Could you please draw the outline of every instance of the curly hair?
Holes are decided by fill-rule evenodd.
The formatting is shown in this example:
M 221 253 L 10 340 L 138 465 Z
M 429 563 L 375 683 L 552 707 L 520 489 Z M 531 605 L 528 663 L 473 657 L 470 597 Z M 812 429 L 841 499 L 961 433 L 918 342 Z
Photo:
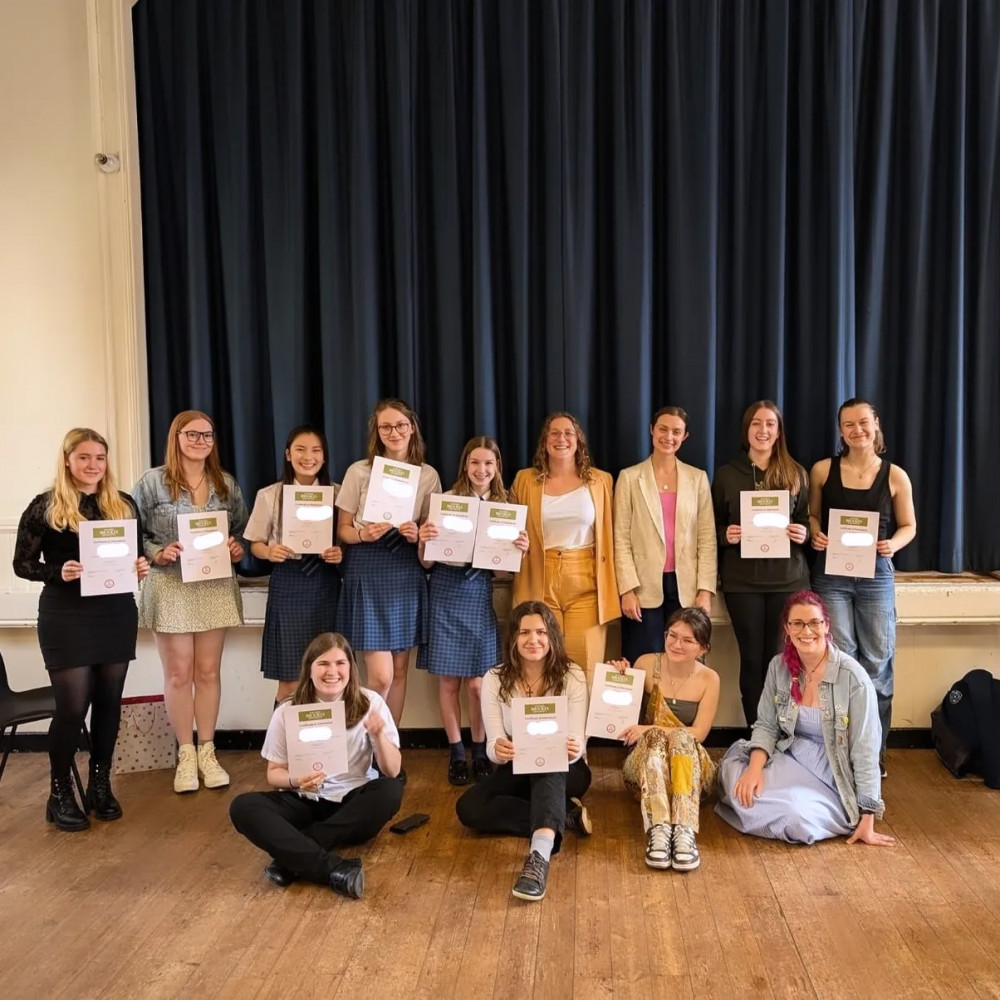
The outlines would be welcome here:
M 546 445 L 551 424 L 555 419 L 564 418 L 571 422 L 577 438 L 577 447 L 575 459 L 578 474 L 585 484 L 593 482 L 593 465 L 586 436 L 578 420 L 570 412 L 558 411 L 548 415 L 542 426 L 533 460 L 533 467 L 536 473 L 536 478 L 540 481 L 544 480 L 549 474 L 548 455 Z
M 550 608 L 541 601 L 526 601 L 518 605 L 512 610 L 508 622 L 508 640 L 503 661 L 497 667 L 500 683 L 499 700 L 509 702 L 515 691 L 517 682 L 522 678 L 521 664 L 517 644 L 521 622 L 527 616 L 536 615 L 541 617 L 548 634 L 550 648 L 543 668 L 542 693 L 558 695 L 562 693 L 566 675 L 572 668 L 581 669 L 568 658 L 560 628 Z

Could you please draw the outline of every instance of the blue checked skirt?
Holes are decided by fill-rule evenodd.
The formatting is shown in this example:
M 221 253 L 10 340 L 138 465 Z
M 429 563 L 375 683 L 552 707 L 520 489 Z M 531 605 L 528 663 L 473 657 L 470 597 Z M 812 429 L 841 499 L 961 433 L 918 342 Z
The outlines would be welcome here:
M 267 679 L 279 681 L 293 681 L 299 678 L 303 653 L 315 635 L 336 630 L 335 625 L 341 583 L 340 568 L 323 562 L 318 556 L 306 556 L 301 559 L 275 564 L 269 579 L 268 598 L 262 640 L 261 671 Z
M 481 677 L 500 661 L 500 636 L 493 606 L 492 573 L 488 571 L 436 564 L 430 574 L 429 593 L 428 642 L 418 661 L 418 667 L 425 668 L 432 674 L 456 677 Z
M 426 639 L 427 587 L 426 573 L 417 557 L 417 546 L 408 542 L 395 532 L 390 532 L 390 540 L 345 546 L 344 575 L 337 615 L 338 627 L 356 651 L 401 651 L 423 645 Z

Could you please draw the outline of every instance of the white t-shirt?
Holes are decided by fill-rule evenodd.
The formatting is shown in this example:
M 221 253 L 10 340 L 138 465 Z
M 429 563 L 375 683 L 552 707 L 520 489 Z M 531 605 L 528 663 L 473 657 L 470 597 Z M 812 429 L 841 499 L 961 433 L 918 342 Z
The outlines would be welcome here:
M 543 493 L 541 518 L 544 549 L 579 549 L 593 546 L 595 542 L 594 528 L 597 512 L 588 486 L 582 486 L 566 494 L 551 496 Z
M 278 482 L 258 490 L 251 514 L 243 534 L 244 539 L 248 542 L 262 542 L 270 546 L 281 542 L 281 526 L 279 516 L 279 500 L 282 495 L 283 482 Z M 340 489 L 339 484 L 332 483 L 335 501 Z M 300 559 L 301 555 L 297 553 L 287 558 Z M 334 532 L 334 544 L 336 544 L 336 532 Z M 296 479 L 295 484 L 303 486 Z
M 351 790 L 377 778 L 378 774 L 373 765 L 373 743 L 361 719 L 355 726 L 347 729 L 348 771 L 342 774 L 326 777 L 317 793 L 296 791 L 302 797 L 314 800 L 323 799 L 338 802 Z M 287 765 L 288 757 L 283 712 L 286 704 L 282 704 L 275 710 L 269 723 L 261 754 L 264 759 L 274 763 Z M 400 743 L 398 731 L 386 704 L 379 694 L 371 690 L 362 688 L 369 701 L 369 714 L 378 713 L 385 723 L 385 731 L 391 743 L 398 748 Z
M 370 523 L 360 519 L 366 502 L 372 467 L 363 459 L 352 464 L 347 470 L 336 500 L 337 507 L 353 514 L 353 526 L 359 529 Z M 439 475 L 434 468 L 425 463 L 421 466 L 416 498 L 414 520 L 421 521 L 425 519 L 429 509 L 430 497 L 431 493 L 440 493 L 442 489 Z

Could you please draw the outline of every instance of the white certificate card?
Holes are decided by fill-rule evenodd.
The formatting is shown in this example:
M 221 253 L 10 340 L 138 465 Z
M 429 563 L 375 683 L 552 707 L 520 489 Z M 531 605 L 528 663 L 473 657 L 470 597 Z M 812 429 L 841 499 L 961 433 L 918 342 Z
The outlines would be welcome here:
M 789 522 L 790 498 L 788 490 L 768 491 L 755 490 L 740 492 L 740 520 L 741 532 L 740 553 L 742 558 L 790 558 L 790 540 L 786 532 Z
M 227 511 L 217 511 L 182 514 L 177 515 L 178 538 L 183 548 L 180 555 L 182 581 L 186 583 L 231 577 L 233 573 L 228 543 L 229 531 Z
M 472 564 L 474 568 L 519 572 L 523 553 L 512 544 L 525 527 L 527 515 L 527 505 L 498 503 L 490 501 L 482 501 L 479 506 L 477 529 Z
M 514 746 L 513 774 L 566 772 L 569 768 L 567 743 L 568 735 L 568 698 L 564 695 L 533 698 L 513 698 L 511 702 L 512 726 L 511 740 Z
M 333 545 L 334 505 L 334 486 L 319 486 L 305 487 L 295 484 L 283 486 L 281 542 L 295 553 L 318 554 Z
M 285 705 L 283 711 L 289 772 L 294 780 L 321 773 L 329 777 L 340 775 L 348 771 L 348 756 L 344 701 L 338 700 L 325 703 Z
M 829 542 L 825 559 L 825 570 L 826 574 L 861 578 L 871 578 L 875 576 L 879 519 L 878 512 L 848 510 L 831 508 L 829 512 L 828 538 Z
M 373 459 L 370 479 L 362 517 L 365 522 L 384 522 L 398 526 L 414 519 L 420 475 L 420 467 L 401 462 L 391 461 L 380 456 Z
M 430 498 L 430 506 L 427 520 L 438 529 L 438 536 L 424 544 L 424 559 L 429 560 L 457 563 L 471 563 L 476 537 L 477 520 L 481 503 L 478 497 L 432 494 Z
M 627 728 L 638 723 L 645 681 L 645 672 L 629 669 L 622 673 L 611 664 L 597 663 L 595 667 L 585 735 L 620 740 L 620 733 Z
M 138 580 L 135 564 L 138 557 L 137 538 L 137 522 L 133 519 L 121 520 L 80 521 L 79 529 L 80 560 L 83 570 L 80 579 L 80 592 L 83 597 L 122 593 L 134 593 L 138 591 Z

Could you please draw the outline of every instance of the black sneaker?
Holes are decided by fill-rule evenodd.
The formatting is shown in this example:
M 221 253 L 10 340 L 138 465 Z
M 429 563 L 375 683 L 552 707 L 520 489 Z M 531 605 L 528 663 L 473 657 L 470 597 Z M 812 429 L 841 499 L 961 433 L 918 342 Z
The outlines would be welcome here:
M 464 758 L 451 758 L 448 768 L 448 780 L 451 785 L 458 786 L 462 786 L 468 784 L 470 777 L 469 768 L 467 762 Z
M 535 901 L 543 899 L 545 895 L 549 862 L 543 859 L 537 851 L 531 851 L 525 861 L 522 871 L 513 888 L 512 893 L 516 898 L 528 901 Z
M 329 883 L 332 890 L 338 894 L 349 898 L 360 899 L 364 894 L 364 873 L 359 859 L 345 859 L 333 869 L 329 877 Z
M 565 824 L 566 831 L 571 832 L 580 837 L 589 837 L 592 832 L 592 823 L 587 810 L 579 798 L 570 798 L 570 804 L 567 810 Z
M 472 771 L 472 775 L 475 782 L 478 782 L 490 776 L 493 772 L 493 765 L 487 757 L 483 756 L 478 756 L 473 758 Z
M 277 886 L 284 888 L 288 887 L 296 881 L 296 876 L 290 871 L 281 866 L 278 862 L 273 861 L 264 868 L 264 873 L 268 880 Z

